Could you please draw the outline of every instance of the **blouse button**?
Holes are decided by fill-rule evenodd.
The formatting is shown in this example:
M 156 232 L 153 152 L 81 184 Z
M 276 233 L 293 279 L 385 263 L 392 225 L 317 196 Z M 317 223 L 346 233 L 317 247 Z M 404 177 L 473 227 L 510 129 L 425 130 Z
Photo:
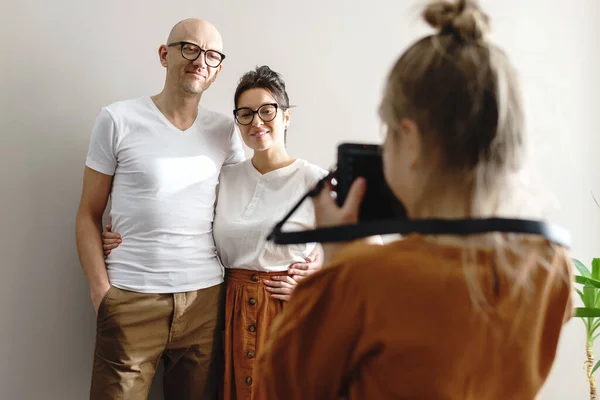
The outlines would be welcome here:
M 248 386 L 252 385 L 252 377 L 248 376 L 247 378 L 246 376 L 245 382 Z
M 249 301 L 248 301 L 250 305 L 254 305 L 256 304 L 256 300 L 255 299 L 251 297 L 250 299 L 249 297 Z
M 256 274 L 252 274 L 251 276 L 251 280 L 254 282 L 257 282 L 258 280 L 258 276 Z
M 256 330 L 256 326 L 254 325 L 250 325 L 248 329 L 251 332 L 255 332 Z

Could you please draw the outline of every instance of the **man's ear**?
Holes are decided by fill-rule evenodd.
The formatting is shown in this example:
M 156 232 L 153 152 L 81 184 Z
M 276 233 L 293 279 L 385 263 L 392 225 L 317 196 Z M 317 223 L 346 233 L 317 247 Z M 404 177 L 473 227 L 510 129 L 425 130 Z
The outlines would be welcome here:
M 158 50 L 159 59 L 162 66 L 166 68 L 168 64 L 167 63 L 167 46 L 165 45 L 161 45 Z

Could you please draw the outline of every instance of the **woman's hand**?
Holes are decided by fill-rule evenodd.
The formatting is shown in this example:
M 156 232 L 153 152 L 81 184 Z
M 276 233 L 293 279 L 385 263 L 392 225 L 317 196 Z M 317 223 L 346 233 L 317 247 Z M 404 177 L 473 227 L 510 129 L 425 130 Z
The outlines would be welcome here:
M 263 280 L 263 282 L 266 286 L 266 290 L 270 292 L 272 298 L 278 299 L 284 301 L 289 301 L 290 298 L 293 291 L 297 286 L 298 282 L 288 275 L 282 276 L 274 276 L 269 280 Z
M 350 188 L 345 202 L 341 208 L 337 205 L 336 201 L 332 196 L 333 186 L 330 181 L 326 183 L 324 188 L 317 196 L 313 198 L 317 228 L 343 225 L 348 224 L 354 224 L 358 222 L 359 210 L 362 200 L 366 191 L 366 179 L 358 177 L 352 184 Z
M 335 199 L 331 195 L 333 188 L 331 182 L 327 182 L 324 189 L 313 200 L 316 222 L 316 227 L 325 227 L 345 225 L 358 223 L 359 209 L 366 190 L 366 180 L 363 178 L 358 178 L 352 183 L 345 201 L 342 207 L 338 206 Z M 325 264 L 332 260 L 344 245 L 343 243 L 325 243 L 322 245 L 324 252 L 323 263 Z
M 303 279 L 321 269 L 322 264 L 320 261 L 319 251 L 316 248 L 306 259 L 306 263 L 297 263 L 291 264 L 287 272 L 287 275 L 275 276 L 270 279 L 272 280 L 263 280 L 263 282 L 271 294 L 271 297 L 284 301 L 289 301 L 294 290 L 299 282 Z
M 292 263 L 288 269 L 288 276 L 291 276 L 296 282 L 300 282 L 301 280 L 318 271 L 322 268 L 322 256 L 319 250 L 319 246 L 317 244 L 314 250 L 305 258 L 306 262 L 302 263 Z
M 118 247 L 122 241 L 120 234 L 111 232 L 112 224 L 109 224 L 105 226 L 106 231 L 102 233 L 102 239 L 104 252 L 105 256 L 109 255 L 111 252 L 111 250 Z

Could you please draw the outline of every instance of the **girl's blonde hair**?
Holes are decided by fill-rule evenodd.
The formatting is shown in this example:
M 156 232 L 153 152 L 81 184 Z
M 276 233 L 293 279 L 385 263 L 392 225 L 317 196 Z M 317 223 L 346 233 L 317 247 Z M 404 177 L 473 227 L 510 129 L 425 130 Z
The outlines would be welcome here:
M 464 194 L 464 210 L 468 217 L 484 217 L 503 213 L 515 215 L 517 211 L 506 205 L 513 192 L 510 184 L 523 166 L 525 155 L 525 126 L 523 105 L 515 70 L 504 52 L 487 40 L 490 19 L 473 0 L 440 0 L 429 2 L 421 16 L 436 32 L 419 40 L 404 52 L 390 71 L 379 113 L 390 135 L 397 135 L 401 128 L 401 121 L 407 117 L 418 125 L 422 141 L 422 159 L 427 160 L 428 172 L 411 217 L 428 215 L 441 205 L 434 203 L 448 190 Z M 495 251 L 496 266 L 513 279 L 511 286 L 515 294 L 525 287 L 533 272 L 531 260 L 525 261 L 532 253 L 521 254 L 519 243 L 507 235 L 491 234 L 484 239 Z M 475 275 L 475 246 L 468 245 L 474 238 L 465 239 L 464 274 L 475 304 L 485 304 L 485 293 Z M 517 264 L 529 262 L 526 268 L 518 268 Z M 537 253 L 545 259 L 552 255 Z
M 515 72 L 504 52 L 486 40 L 489 18 L 472 0 L 432 1 L 423 12 L 423 19 L 438 31 L 416 42 L 396 62 L 389 75 L 380 113 L 390 133 L 399 132 L 401 119 L 410 118 L 416 122 L 422 135 L 424 158 L 431 163 L 431 179 L 424 183 L 423 197 L 418 203 L 420 207 L 426 207 L 436 188 L 444 187 L 444 181 L 471 194 L 467 209 L 472 216 L 486 214 L 478 192 L 485 192 L 487 197 L 504 186 L 506 178 L 521 168 L 524 146 L 524 114 Z

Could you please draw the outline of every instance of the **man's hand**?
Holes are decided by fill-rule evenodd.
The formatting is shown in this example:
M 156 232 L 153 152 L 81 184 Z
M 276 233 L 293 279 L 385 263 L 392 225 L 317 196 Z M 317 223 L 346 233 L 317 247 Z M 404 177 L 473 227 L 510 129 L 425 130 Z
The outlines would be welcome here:
M 99 305 L 110 286 L 103 253 L 101 233 L 102 229 L 102 216 L 109 198 L 112 182 L 112 177 L 85 167 L 82 194 L 76 220 L 76 236 L 78 255 L 90 289 L 90 294 L 94 308 L 97 314 Z

